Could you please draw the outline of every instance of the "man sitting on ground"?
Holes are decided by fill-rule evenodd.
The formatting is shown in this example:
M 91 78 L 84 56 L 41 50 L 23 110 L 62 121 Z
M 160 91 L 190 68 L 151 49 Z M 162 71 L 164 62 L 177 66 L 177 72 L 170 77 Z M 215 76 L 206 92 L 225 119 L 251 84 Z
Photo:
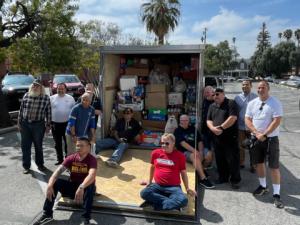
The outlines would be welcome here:
M 186 170 L 186 165 L 184 155 L 179 151 L 174 149 L 175 145 L 175 138 L 173 134 L 166 133 L 162 136 L 161 141 L 162 148 L 156 149 L 151 153 L 151 163 L 149 181 L 145 183 L 148 186 L 142 190 L 140 195 L 145 201 L 153 206 L 155 210 L 179 210 L 187 205 L 188 200 L 181 188 L 180 183 L 180 175 L 188 195 L 195 197 L 197 192 L 189 188 L 188 178 Z M 153 177 L 155 182 L 153 184 Z
M 176 148 L 182 152 L 185 156 L 186 160 L 187 161 L 193 164 L 199 176 L 200 180 L 199 179 L 199 184 L 206 188 L 210 188 L 208 189 L 214 188 L 214 186 L 207 178 L 204 172 L 202 164 L 203 159 L 202 154 L 203 156 L 203 149 L 204 149 L 200 134 L 199 133 L 196 129 L 195 127 L 190 125 L 190 120 L 188 116 L 189 115 L 182 115 L 181 114 L 180 119 L 179 127 L 175 130 L 174 134 L 176 139 Z
M 67 157 L 64 161 L 55 171 L 50 178 L 48 184 L 47 191 L 46 193 L 47 197 L 44 204 L 42 216 L 33 224 L 35 225 L 44 224 L 52 220 L 53 220 L 53 207 L 58 191 L 65 197 L 69 197 L 73 199 L 78 203 L 83 203 L 84 211 L 82 215 L 85 224 L 89 224 L 90 217 L 93 200 L 93 198 L 95 191 L 95 182 L 97 167 L 97 162 L 96 158 L 91 155 L 90 152 L 91 145 L 88 139 L 84 137 L 77 138 L 76 147 L 76 152 Z M 67 169 L 70 171 L 70 179 L 69 181 L 57 178 Z
M 133 110 L 130 108 L 126 108 L 123 113 L 124 117 L 125 118 L 118 119 L 116 124 L 112 132 L 112 137 L 106 138 L 99 140 L 97 140 L 96 145 L 96 154 L 97 154 L 102 150 L 111 148 L 115 148 L 115 149 L 111 157 L 111 158 L 106 161 L 106 164 L 111 167 L 117 167 L 120 160 L 121 160 L 122 156 L 128 147 L 130 143 L 134 141 L 142 129 L 142 128 L 138 122 L 133 117 Z

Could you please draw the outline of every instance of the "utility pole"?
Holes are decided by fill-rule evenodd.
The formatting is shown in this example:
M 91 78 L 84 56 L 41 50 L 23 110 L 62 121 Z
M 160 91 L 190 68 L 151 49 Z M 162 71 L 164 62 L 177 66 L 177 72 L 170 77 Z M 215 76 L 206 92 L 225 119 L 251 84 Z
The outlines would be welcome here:
M 203 37 L 202 35 L 201 40 L 204 44 L 205 46 L 206 44 L 206 39 L 207 29 L 205 26 L 203 33 Z

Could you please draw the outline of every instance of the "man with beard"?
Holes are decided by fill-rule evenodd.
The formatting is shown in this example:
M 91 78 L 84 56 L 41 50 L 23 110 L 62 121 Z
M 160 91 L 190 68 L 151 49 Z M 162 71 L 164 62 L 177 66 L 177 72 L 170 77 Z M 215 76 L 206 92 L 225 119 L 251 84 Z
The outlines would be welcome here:
M 43 153 L 43 140 L 45 132 L 49 132 L 51 123 L 51 107 L 50 100 L 49 96 L 45 94 L 45 90 L 40 80 L 35 80 L 30 87 L 28 92 L 24 96 L 21 103 L 19 115 L 18 120 L 18 127 L 21 134 L 22 161 L 24 170 L 23 173 L 27 175 L 30 171 L 31 161 L 31 149 L 32 143 L 34 143 L 35 151 L 35 162 L 38 167 L 39 171 L 45 171 Z
M 215 91 L 215 96 L 214 103 L 210 105 L 207 118 L 207 124 L 208 128 L 212 131 L 213 135 L 216 161 L 219 177 L 218 183 L 224 183 L 229 181 L 233 189 L 239 189 L 239 183 L 241 179 L 240 175 L 239 158 L 239 151 L 237 139 L 238 132 L 237 123 L 237 118 L 238 112 L 236 103 L 232 100 L 225 97 L 224 90 L 218 87 Z
M 67 88 L 65 83 L 59 83 L 57 86 L 57 94 L 50 96 L 51 105 L 52 113 L 52 133 L 55 143 L 55 147 L 57 155 L 57 163 L 54 164 L 56 165 L 60 165 L 63 161 L 64 157 L 63 153 L 62 140 L 64 140 L 65 145 L 65 155 L 67 155 L 67 146 L 65 134 L 68 120 L 72 108 L 75 104 L 75 101 L 73 97 L 67 94 L 66 93 Z

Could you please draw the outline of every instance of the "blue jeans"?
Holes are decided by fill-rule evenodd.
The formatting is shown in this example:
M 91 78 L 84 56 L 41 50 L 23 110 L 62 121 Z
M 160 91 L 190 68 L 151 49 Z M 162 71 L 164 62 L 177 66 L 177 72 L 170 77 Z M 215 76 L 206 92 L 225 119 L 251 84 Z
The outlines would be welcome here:
M 43 209 L 45 214 L 49 216 L 53 216 L 53 208 L 57 194 L 59 191 L 63 197 L 69 197 L 73 200 L 75 198 L 75 194 L 80 184 L 81 183 L 77 183 L 61 179 L 58 179 L 54 184 L 53 188 L 54 190 L 54 196 L 50 202 L 47 198 L 46 198 Z M 91 209 L 92 209 L 93 199 L 95 191 L 95 186 L 93 183 L 84 189 L 83 204 L 84 212 L 81 216 L 88 219 L 90 219 Z
M 152 204 L 155 210 L 166 210 L 179 209 L 187 205 L 188 201 L 187 197 L 185 195 L 182 191 L 181 187 L 179 186 L 162 186 L 158 184 L 154 183 L 152 183 L 142 190 L 140 194 L 141 198 L 142 198 L 146 201 Z
M 34 122 L 30 123 L 26 121 L 22 121 L 20 125 L 21 125 L 21 140 L 22 156 L 23 168 L 25 169 L 29 169 L 31 165 L 31 147 L 33 142 L 35 149 L 35 161 L 38 167 L 39 166 L 43 166 L 44 162 L 43 153 L 43 140 L 45 132 L 45 123 L 44 121 Z
M 96 154 L 97 154 L 102 150 L 106 149 L 113 148 L 115 149 L 111 157 L 111 160 L 118 162 L 122 159 L 121 158 L 125 151 L 128 147 L 129 146 L 128 143 L 121 142 L 121 143 L 116 140 L 112 138 L 103 138 L 105 139 L 97 140 L 96 143 Z

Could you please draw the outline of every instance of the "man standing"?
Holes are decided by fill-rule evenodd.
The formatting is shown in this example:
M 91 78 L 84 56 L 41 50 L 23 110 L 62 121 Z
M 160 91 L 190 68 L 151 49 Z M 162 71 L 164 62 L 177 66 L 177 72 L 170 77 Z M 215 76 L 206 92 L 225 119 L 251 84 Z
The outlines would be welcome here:
M 49 133 L 51 122 L 51 107 L 50 100 L 49 96 L 45 94 L 45 90 L 40 80 L 35 80 L 30 87 L 28 92 L 24 96 L 21 103 L 19 115 L 18 120 L 18 127 L 20 131 L 21 135 L 22 160 L 24 169 L 23 173 L 27 175 L 30 171 L 31 161 L 31 149 L 32 143 L 34 143 L 35 151 L 35 162 L 38 167 L 39 171 L 45 171 L 43 153 L 43 140 L 45 132 Z
M 77 204 L 83 203 L 84 212 L 82 215 L 85 224 L 89 224 L 90 217 L 95 189 L 95 183 L 97 168 L 97 162 L 96 158 L 91 155 L 90 152 L 91 145 L 88 139 L 84 137 L 79 137 L 76 143 L 76 152 L 69 156 L 64 160 L 63 164 L 58 167 L 52 175 L 49 180 L 47 189 L 46 194 L 46 199 L 44 203 L 43 212 L 41 216 L 33 225 L 39 225 L 47 223 L 53 220 L 53 208 L 56 196 L 59 191 L 63 197 L 69 197 L 75 200 Z M 59 179 L 58 177 L 67 169 L 70 171 L 70 180 Z
M 196 196 L 196 192 L 189 188 L 188 178 L 186 168 L 185 158 L 183 154 L 174 148 L 175 146 L 175 138 L 173 134 L 164 134 L 161 139 L 162 148 L 156 149 L 151 153 L 151 163 L 150 170 L 149 181 L 142 184 L 147 184 L 147 187 L 142 190 L 140 194 L 142 198 L 147 202 L 144 203 L 149 203 L 153 206 L 155 210 L 170 210 L 174 209 L 179 210 L 183 207 L 187 205 L 188 200 L 181 188 L 180 183 L 180 177 L 181 177 L 187 193 L 194 198 Z
M 95 91 L 94 84 L 92 83 L 87 83 L 85 88 L 85 92 L 89 93 L 91 96 L 92 100 L 91 102 L 91 106 L 93 106 L 95 110 L 95 120 L 96 126 L 97 128 L 98 118 L 102 112 L 102 104 L 100 99 L 95 95 Z M 77 101 L 77 103 L 80 103 L 81 101 L 81 97 L 79 97 Z
M 106 138 L 99 140 L 97 140 L 96 145 L 96 154 L 97 154 L 102 150 L 110 148 L 115 148 L 115 149 L 111 157 L 111 158 L 106 161 L 106 164 L 111 167 L 117 167 L 119 162 L 120 161 L 122 156 L 128 147 L 131 142 L 135 141 L 137 136 L 140 132 L 142 128 L 138 122 L 133 117 L 133 110 L 130 108 L 126 108 L 123 112 L 124 118 L 118 119 L 116 125 L 113 130 L 112 133 L 112 137 Z
M 73 153 L 74 153 L 75 146 L 77 138 L 78 137 L 87 137 L 93 143 L 95 143 L 95 130 L 96 126 L 95 121 L 95 117 L 94 108 L 90 105 L 91 103 L 91 98 L 90 94 L 86 93 L 84 93 L 81 97 L 81 103 L 78 104 L 73 107 L 71 111 L 66 131 L 67 135 L 66 134 L 68 156 L 69 155 Z
M 203 137 L 203 140 L 204 150 L 208 154 L 205 154 L 204 162 L 204 166 L 209 167 L 211 166 L 213 159 L 213 148 L 212 144 L 213 140 L 212 141 L 213 137 L 211 132 L 207 126 L 206 119 L 207 121 L 207 115 L 209 107 L 213 102 L 214 104 L 214 88 L 211 86 L 207 86 L 204 88 L 203 95 L 202 111 L 201 126 L 201 133 Z
M 65 155 L 67 155 L 67 146 L 65 134 L 68 120 L 72 108 L 75 104 L 75 101 L 73 97 L 67 94 L 66 93 L 67 88 L 65 84 L 61 83 L 57 85 L 57 94 L 50 96 L 51 105 L 52 113 L 52 133 L 55 143 L 55 147 L 57 155 L 57 163 L 54 165 L 58 165 L 62 163 L 64 158 L 63 153 L 62 140 L 64 140 L 65 145 Z
M 179 127 L 175 129 L 174 134 L 176 141 L 176 148 L 182 152 L 185 156 L 186 161 L 192 163 L 198 174 L 200 179 L 199 180 L 199 184 L 206 188 L 210 189 L 215 187 L 211 184 L 211 183 L 207 178 L 204 172 L 202 164 L 204 152 L 203 151 L 203 143 L 201 139 L 201 137 L 199 133 L 194 126 L 191 126 L 189 117 L 186 115 L 181 115 L 180 118 L 180 122 Z
M 253 162 L 256 166 L 256 170 L 260 184 L 258 188 L 253 192 L 254 196 L 260 196 L 269 192 L 266 183 L 266 170 L 265 165 L 266 157 L 268 157 L 268 164 L 271 171 L 271 175 L 273 186 L 273 195 L 274 205 L 278 208 L 283 208 L 284 206 L 280 198 L 280 181 L 279 158 L 279 127 L 283 113 L 282 106 L 280 102 L 276 98 L 269 95 L 270 88 L 267 81 L 261 81 L 258 85 L 258 98 L 255 99 L 248 104 L 245 117 L 245 121 L 246 125 L 257 140 L 253 149 Z
M 249 102 L 257 97 L 257 95 L 256 94 L 251 92 L 252 84 L 253 83 L 249 80 L 244 80 L 242 83 L 242 93 L 241 93 L 234 98 L 236 99 L 234 99 L 238 106 L 239 111 L 238 122 L 238 130 L 239 128 L 238 138 L 240 153 L 240 168 L 244 168 L 245 166 L 245 149 L 243 143 L 246 139 L 250 137 L 250 133 L 248 129 L 246 128 L 245 123 L 245 115 L 247 106 Z M 252 157 L 249 151 L 250 159 L 250 171 L 254 173 L 255 170 L 252 164 Z
M 209 108 L 207 119 L 207 123 L 208 127 L 214 135 L 214 142 L 216 161 L 219 177 L 218 183 L 224 183 L 229 181 L 233 189 L 239 189 L 239 183 L 241 180 L 240 174 L 239 159 L 239 151 L 237 139 L 238 132 L 237 123 L 237 106 L 235 102 L 225 97 L 224 90 L 218 87 L 215 91 L 215 101 Z

